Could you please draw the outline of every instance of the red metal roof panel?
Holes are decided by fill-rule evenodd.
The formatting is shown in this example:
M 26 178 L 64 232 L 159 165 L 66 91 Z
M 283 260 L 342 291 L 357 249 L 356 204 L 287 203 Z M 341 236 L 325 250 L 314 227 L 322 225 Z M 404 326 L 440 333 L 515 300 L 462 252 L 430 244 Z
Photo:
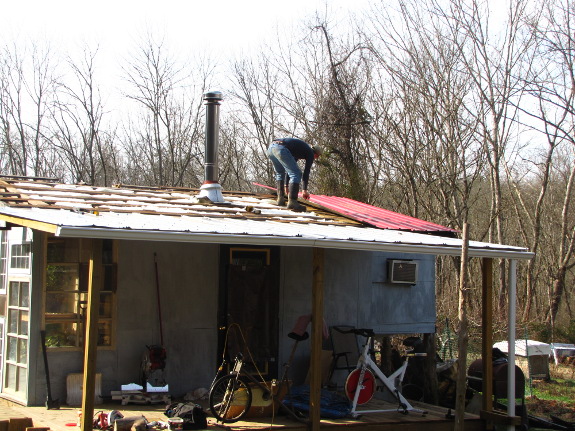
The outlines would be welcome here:
M 367 223 L 380 228 L 421 232 L 456 232 L 456 230 L 437 224 L 426 221 L 367 204 L 344 197 L 340 197 L 320 195 L 310 195 L 309 201 L 359 221 Z

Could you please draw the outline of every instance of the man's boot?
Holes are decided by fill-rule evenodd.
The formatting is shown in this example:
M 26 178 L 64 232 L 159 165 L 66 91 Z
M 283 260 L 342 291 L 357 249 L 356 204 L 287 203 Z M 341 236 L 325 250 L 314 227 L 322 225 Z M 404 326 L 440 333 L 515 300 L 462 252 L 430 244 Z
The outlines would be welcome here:
M 280 206 L 285 206 L 286 204 L 286 198 L 284 188 L 284 181 L 279 180 L 281 181 L 277 181 L 277 205 Z
M 298 202 L 298 197 L 300 184 L 296 183 L 290 182 L 289 186 L 288 203 L 287 208 L 292 210 L 296 212 L 306 212 L 306 207 Z

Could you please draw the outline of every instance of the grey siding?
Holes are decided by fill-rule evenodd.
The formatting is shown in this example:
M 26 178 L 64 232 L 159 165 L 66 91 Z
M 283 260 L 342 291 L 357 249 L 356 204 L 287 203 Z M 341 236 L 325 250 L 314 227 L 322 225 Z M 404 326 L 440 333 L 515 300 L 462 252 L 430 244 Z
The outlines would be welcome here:
M 374 329 L 377 334 L 400 334 L 435 333 L 435 256 L 364 252 L 360 251 L 334 250 L 325 250 L 324 275 L 324 318 L 326 326 L 343 325 Z M 282 342 L 282 361 L 287 361 L 293 343 L 286 335 L 293 328 L 298 316 L 311 313 L 312 289 L 312 250 L 287 247 L 282 249 L 282 330 L 279 337 Z M 387 282 L 387 259 L 413 260 L 418 262 L 418 282 L 415 286 L 391 284 Z M 299 344 L 292 372 L 294 380 L 297 383 L 304 381 L 309 365 L 310 341 L 305 341 Z M 324 340 L 324 349 L 330 349 L 329 340 Z
M 109 395 L 111 390 L 119 390 L 122 384 L 139 383 L 141 360 L 147 345 L 160 344 L 160 337 L 154 262 L 154 252 L 157 253 L 164 342 L 167 352 L 167 363 L 165 374 L 172 394 L 180 395 L 199 387 L 208 387 L 214 374 L 217 343 L 216 318 L 217 314 L 219 246 L 213 245 L 122 241 L 119 248 L 118 284 L 116 300 L 116 336 L 114 349 L 99 349 L 97 356 L 97 372 L 102 373 L 102 395 Z M 49 351 L 49 360 L 53 397 L 65 403 L 67 374 L 83 372 L 83 356 L 81 351 Z M 34 391 L 29 394 L 29 405 L 42 405 L 46 396 L 46 386 L 43 366 L 37 366 L 30 372 L 35 371 L 35 384 L 30 385 Z M 38 347 L 36 361 L 42 364 L 41 351 Z
M 214 371 L 217 343 L 217 313 L 219 253 L 219 245 L 209 245 L 157 243 L 136 243 L 122 242 L 119 259 L 122 264 L 119 271 L 118 304 L 118 338 L 116 342 L 119 364 L 123 365 L 118 370 L 115 381 L 123 384 L 138 381 L 139 365 L 146 345 L 160 344 L 160 337 L 154 264 L 153 255 L 157 253 L 164 345 L 167 351 L 167 363 L 165 374 L 173 394 L 183 394 L 192 389 L 209 386 Z M 133 363 L 133 367 L 125 366 Z
M 324 288 L 324 316 L 327 325 L 350 325 L 375 329 L 376 334 L 396 334 L 433 333 L 435 329 L 435 257 L 428 255 L 411 255 L 339 250 L 326 250 L 325 255 Z M 312 263 L 312 249 L 299 249 L 286 247 L 282 251 L 282 292 L 285 329 L 289 329 L 299 315 L 311 313 Z M 418 281 L 414 286 L 387 283 L 387 259 L 418 261 Z
M 157 252 L 164 341 L 167 352 L 167 365 L 165 373 L 172 395 L 181 396 L 199 387 L 209 387 L 215 371 L 217 358 L 217 318 L 219 275 L 219 245 L 123 241 L 119 245 L 118 286 L 116 300 L 116 337 L 113 349 L 98 349 L 97 369 L 102 375 L 102 387 L 104 396 L 128 383 L 139 383 L 140 361 L 147 345 L 160 343 L 154 259 Z M 324 313 L 326 325 L 350 325 L 373 328 L 379 334 L 433 333 L 435 322 L 434 279 L 434 257 L 339 250 L 325 250 Z M 312 305 L 312 266 L 313 252 L 311 248 L 282 247 L 280 259 L 280 367 L 288 358 L 294 342 L 287 337 L 299 316 L 310 314 Z M 81 351 L 51 351 L 49 355 L 53 397 L 66 401 L 66 375 L 82 372 L 83 358 Z M 419 263 L 419 282 L 413 287 L 400 287 L 386 283 L 387 259 L 416 259 Z M 36 377 L 30 385 L 29 405 L 42 405 L 46 399 L 45 379 L 39 347 L 30 370 Z M 300 343 L 290 374 L 296 383 L 303 383 L 309 368 L 310 340 Z M 42 307 L 35 307 L 35 332 L 40 326 Z M 40 283 L 34 283 L 34 302 L 39 301 Z M 323 346 L 329 349 L 329 339 Z

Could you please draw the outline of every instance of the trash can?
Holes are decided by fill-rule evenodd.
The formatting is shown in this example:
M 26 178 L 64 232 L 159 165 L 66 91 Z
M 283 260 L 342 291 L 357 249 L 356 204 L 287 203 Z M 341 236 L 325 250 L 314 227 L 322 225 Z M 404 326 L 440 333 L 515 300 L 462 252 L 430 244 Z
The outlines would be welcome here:
M 493 364 L 493 394 L 495 399 L 507 399 L 508 381 L 508 374 L 509 362 L 501 362 Z M 468 375 L 472 378 L 468 379 L 469 387 L 479 392 L 483 391 L 483 359 L 477 359 L 468 367 Z M 515 397 L 523 399 L 525 395 L 525 376 L 521 368 L 515 365 Z

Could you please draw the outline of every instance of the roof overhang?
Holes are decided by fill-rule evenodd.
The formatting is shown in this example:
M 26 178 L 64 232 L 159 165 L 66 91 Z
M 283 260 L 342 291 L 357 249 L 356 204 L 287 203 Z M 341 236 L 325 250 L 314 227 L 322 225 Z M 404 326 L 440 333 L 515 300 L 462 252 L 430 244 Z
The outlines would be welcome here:
M 262 221 L 204 217 L 187 217 L 144 214 L 126 214 L 112 213 L 98 214 L 49 209 L 0 208 L 0 218 L 12 224 L 48 232 L 61 237 L 90 238 L 222 244 L 245 244 L 271 246 L 314 247 L 335 249 L 460 256 L 462 239 L 425 234 L 367 227 L 322 225 L 315 223 L 293 223 L 272 220 Z M 474 241 L 470 241 L 468 251 L 470 257 L 517 259 L 531 259 L 534 255 L 525 248 Z
M 97 238 L 175 242 L 229 244 L 238 244 L 272 246 L 317 247 L 322 248 L 372 251 L 423 254 L 460 256 L 461 252 L 461 244 L 454 245 L 432 244 L 415 244 L 391 242 L 346 240 L 342 239 L 270 236 L 249 234 L 224 234 L 177 232 L 165 232 L 134 230 L 112 232 L 108 229 L 88 228 L 62 227 L 56 232 L 56 236 L 67 237 L 90 238 Z M 509 259 L 531 259 L 535 254 L 519 249 L 487 248 L 483 246 L 474 246 L 474 242 L 470 242 L 468 257 L 504 258 Z

